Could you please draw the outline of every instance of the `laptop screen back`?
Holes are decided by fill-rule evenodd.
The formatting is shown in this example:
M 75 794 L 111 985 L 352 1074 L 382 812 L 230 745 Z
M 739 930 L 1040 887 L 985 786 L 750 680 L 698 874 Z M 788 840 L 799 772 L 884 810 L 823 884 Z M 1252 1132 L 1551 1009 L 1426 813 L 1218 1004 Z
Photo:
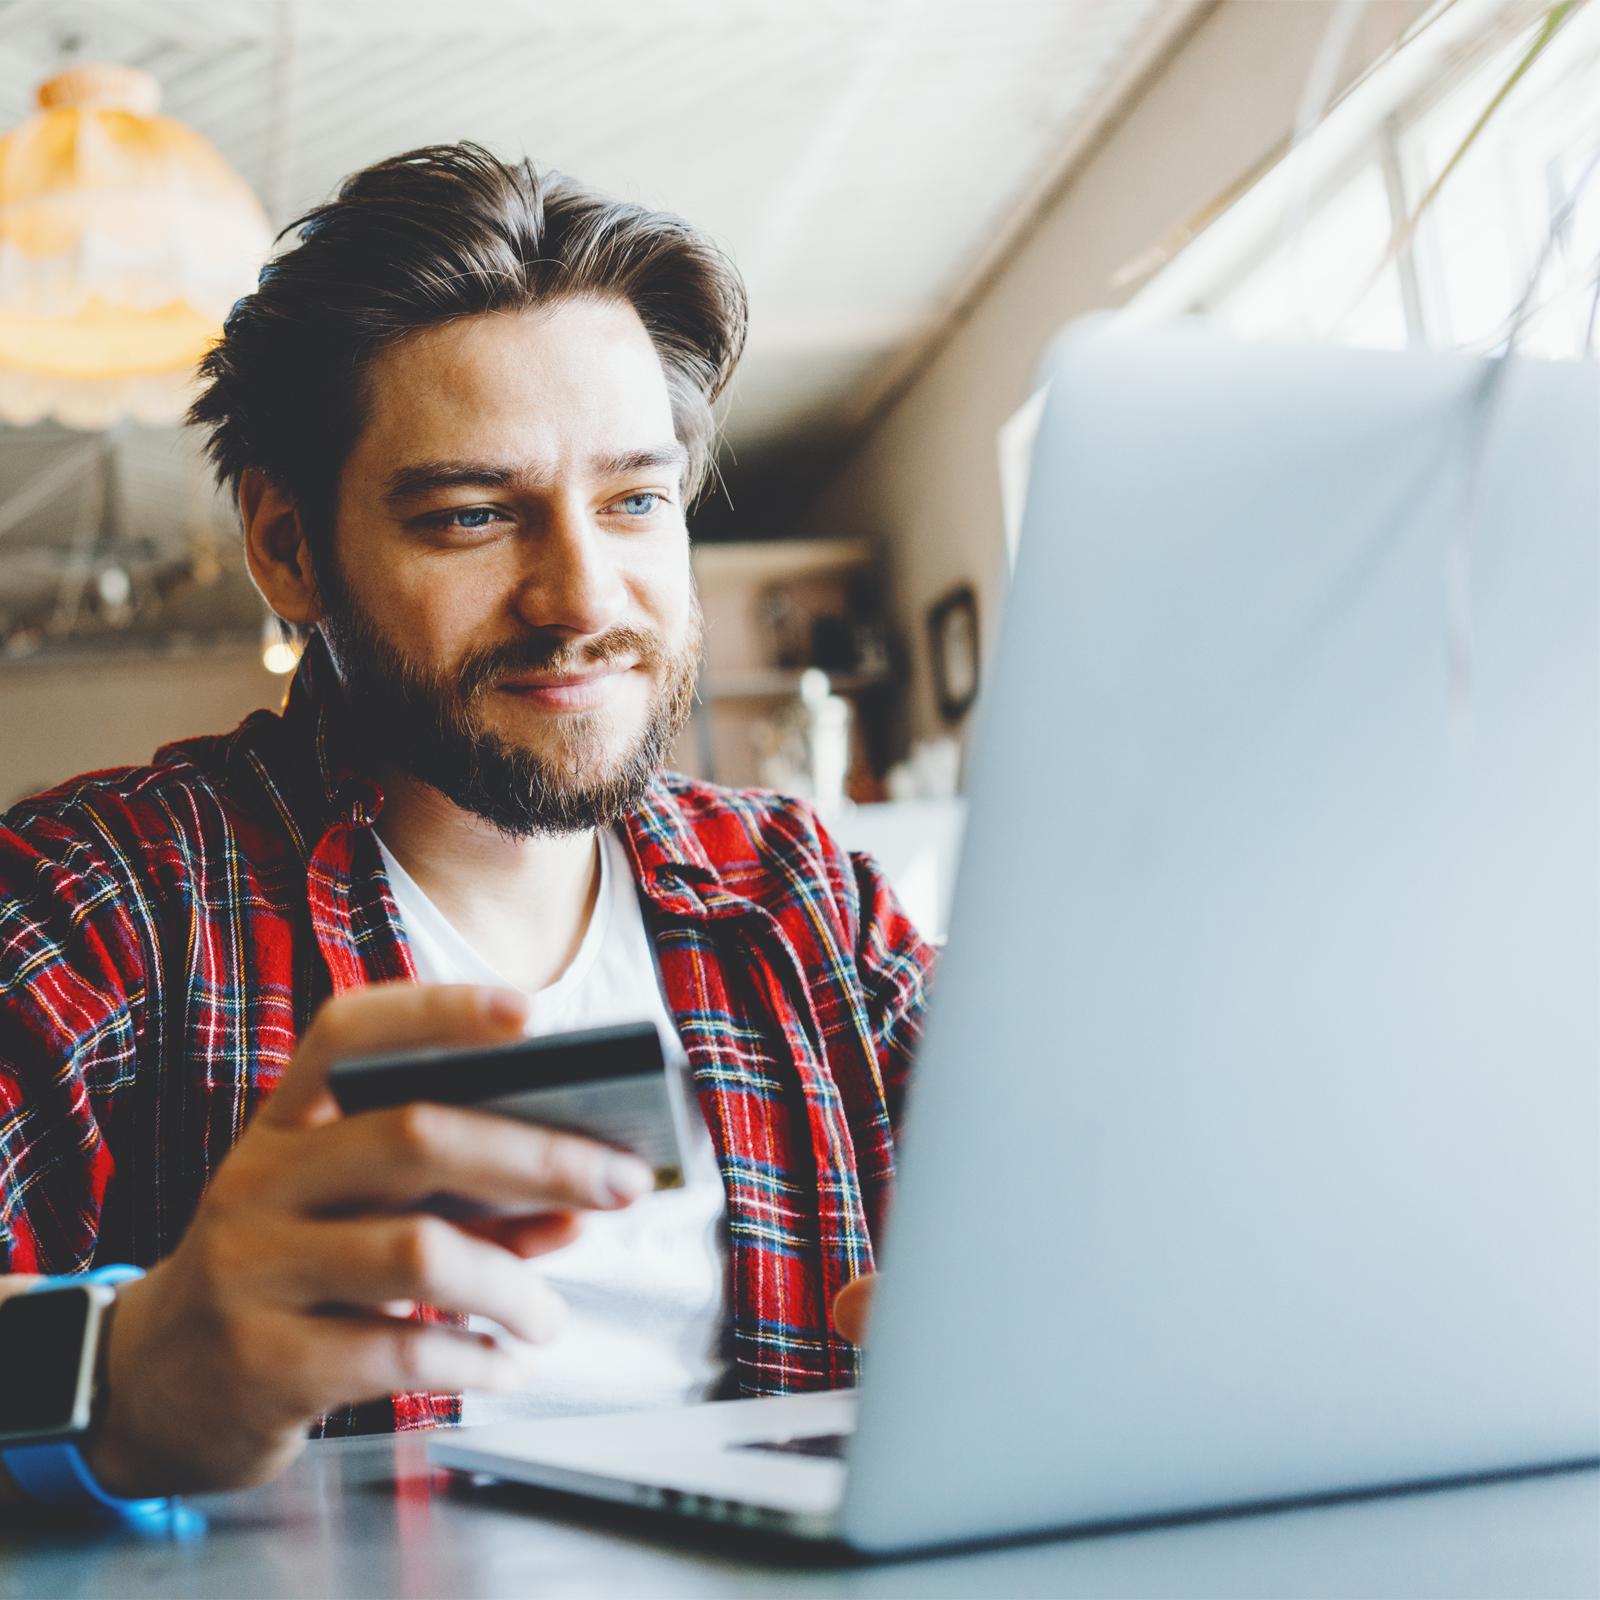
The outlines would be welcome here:
M 1229 344 L 1182 329 L 1065 339 L 1036 451 L 1018 566 L 975 749 L 968 834 L 947 949 L 915 1078 L 844 1517 L 845 1537 L 879 1547 L 1137 1516 L 1592 1456 L 1600 1451 L 1600 383 L 1596 367 L 1515 361 L 1493 381 L 1477 359 Z

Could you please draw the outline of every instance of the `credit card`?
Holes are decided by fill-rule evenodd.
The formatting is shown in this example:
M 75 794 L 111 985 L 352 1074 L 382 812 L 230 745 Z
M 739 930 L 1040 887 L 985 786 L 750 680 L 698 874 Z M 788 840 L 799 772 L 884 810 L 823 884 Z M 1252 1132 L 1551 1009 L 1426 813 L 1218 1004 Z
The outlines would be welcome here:
M 576 1133 L 635 1154 L 653 1169 L 656 1189 L 680 1188 L 684 1182 L 683 1138 L 657 1027 L 647 1022 L 598 1028 L 522 1040 L 501 1046 L 460 1050 L 438 1049 L 350 1058 L 334 1063 L 328 1080 L 336 1101 L 347 1114 L 417 1102 L 468 1106 L 545 1127 Z

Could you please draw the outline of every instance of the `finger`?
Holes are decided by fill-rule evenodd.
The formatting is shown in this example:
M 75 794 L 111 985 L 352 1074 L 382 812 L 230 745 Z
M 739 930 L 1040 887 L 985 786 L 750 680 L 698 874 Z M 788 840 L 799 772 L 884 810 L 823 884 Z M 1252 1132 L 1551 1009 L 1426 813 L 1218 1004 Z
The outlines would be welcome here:
M 582 1229 L 582 1215 L 572 1212 L 557 1212 L 525 1217 L 480 1216 L 457 1220 L 457 1226 L 525 1259 L 533 1258 L 562 1248 L 578 1239 Z
M 566 1312 L 560 1297 L 520 1258 L 497 1245 L 472 1236 L 435 1216 L 408 1216 L 297 1224 L 286 1239 L 279 1292 L 302 1310 L 322 1306 L 375 1306 L 394 1301 L 421 1302 L 456 1315 L 487 1317 L 527 1344 L 547 1343 L 558 1333 Z
M 325 1211 L 355 1207 L 412 1208 L 443 1195 L 514 1215 L 573 1210 L 615 1210 L 632 1202 L 653 1187 L 652 1171 L 636 1157 L 580 1136 L 534 1126 L 474 1109 L 421 1103 L 361 1114 L 296 1134 L 296 1160 L 278 1166 L 269 1196 L 294 1210 Z
M 867 1334 L 876 1280 L 876 1274 L 864 1274 L 843 1287 L 836 1296 L 833 1305 L 833 1323 L 842 1337 L 854 1344 L 864 1344 Z
M 326 1120 L 337 1113 L 327 1089 L 327 1071 L 334 1061 L 350 1057 L 442 1045 L 470 1046 L 502 1042 L 523 1036 L 528 1002 L 516 990 L 474 985 L 428 985 L 397 981 L 375 984 L 334 996 L 321 1007 L 300 1043 L 292 1063 L 258 1119 L 281 1126 Z
M 537 1375 L 536 1355 L 529 1347 L 488 1334 L 441 1325 L 363 1316 L 331 1315 L 304 1319 L 291 1351 L 311 1380 L 308 1409 L 327 1411 L 339 1406 L 386 1398 L 392 1394 L 423 1391 L 453 1393 L 467 1389 L 513 1391 L 526 1388 Z

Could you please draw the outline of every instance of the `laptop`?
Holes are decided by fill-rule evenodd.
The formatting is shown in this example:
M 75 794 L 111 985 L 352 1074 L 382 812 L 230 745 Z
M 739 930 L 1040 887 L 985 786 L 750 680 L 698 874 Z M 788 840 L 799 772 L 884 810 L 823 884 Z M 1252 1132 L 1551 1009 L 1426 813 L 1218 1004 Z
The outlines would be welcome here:
M 1600 367 L 1231 342 L 1182 326 L 1150 331 L 1069 330 L 1053 353 L 1016 571 L 974 751 L 966 844 L 901 1144 L 899 1183 L 860 1390 L 461 1430 L 429 1441 L 437 1465 L 884 1553 L 1600 1459 Z

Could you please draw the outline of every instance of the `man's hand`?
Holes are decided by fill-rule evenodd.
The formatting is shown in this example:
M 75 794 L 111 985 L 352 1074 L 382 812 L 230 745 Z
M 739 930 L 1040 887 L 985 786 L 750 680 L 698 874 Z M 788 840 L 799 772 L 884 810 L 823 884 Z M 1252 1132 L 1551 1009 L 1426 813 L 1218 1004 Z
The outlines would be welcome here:
M 106 1414 L 86 1453 L 105 1488 L 129 1495 L 244 1486 L 274 1477 L 301 1450 L 309 1423 L 322 1411 L 403 1391 L 520 1387 L 529 1380 L 531 1346 L 554 1336 L 563 1305 L 523 1260 L 570 1241 L 581 1210 L 623 1207 L 651 1187 L 644 1163 L 594 1142 L 463 1108 L 418 1104 L 343 1118 L 327 1086 L 327 1067 L 339 1057 L 422 1046 L 491 1044 L 520 1037 L 526 1008 L 514 991 L 395 983 L 355 991 L 328 1001 L 309 1029 L 279 1087 L 219 1167 L 180 1245 L 169 1258 L 119 1293 L 108 1342 Z M 416 1303 L 491 1318 L 513 1335 L 514 1345 L 408 1316 Z M 484 1204 L 503 1214 L 489 1222 L 456 1224 L 418 1208 L 441 1193 Z
M 834 1326 L 845 1339 L 859 1346 L 865 1344 L 877 1274 L 866 1274 L 853 1280 L 842 1288 L 835 1297 L 832 1310 Z

